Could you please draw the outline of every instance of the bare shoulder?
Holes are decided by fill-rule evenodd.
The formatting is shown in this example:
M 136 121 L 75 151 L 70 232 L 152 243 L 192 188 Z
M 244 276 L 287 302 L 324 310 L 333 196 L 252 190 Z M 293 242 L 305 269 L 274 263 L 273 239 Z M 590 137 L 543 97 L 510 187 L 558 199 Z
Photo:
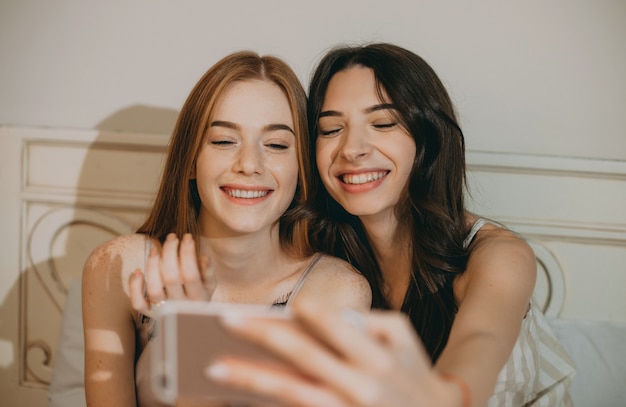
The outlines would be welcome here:
M 326 302 L 331 302 L 341 307 L 347 307 L 368 310 L 371 305 L 371 288 L 366 278 L 350 264 L 345 261 L 335 257 L 324 255 L 319 261 L 315 268 L 311 273 L 306 282 L 299 297 L 314 297 L 322 300 Z
M 92 282 L 96 284 L 104 280 L 111 282 L 119 281 L 125 287 L 129 276 L 135 269 L 139 268 L 143 269 L 145 254 L 145 236 L 140 234 L 130 234 L 116 237 L 97 246 L 91 253 L 87 259 L 83 271 L 83 277 L 84 283 L 88 284 Z
M 349 263 L 341 259 L 327 255 L 323 255 L 319 261 L 316 272 L 320 278 L 329 279 L 338 282 L 338 281 L 347 282 L 353 282 L 359 285 L 366 285 L 369 291 L 369 285 L 365 277 Z
M 520 236 L 514 232 L 493 224 L 486 224 L 477 234 L 469 257 L 469 261 L 497 261 L 506 260 L 518 263 L 522 266 L 527 266 L 532 263 L 534 269 L 536 259 L 533 251 L 529 244 Z
M 536 278 L 536 260 L 533 250 L 524 239 L 514 232 L 493 224 L 486 224 L 478 232 L 471 246 L 466 270 L 455 284 L 455 292 L 462 295 L 468 285 L 473 281 L 482 281 L 502 289 L 511 288 L 516 288 L 526 292 L 532 292 Z

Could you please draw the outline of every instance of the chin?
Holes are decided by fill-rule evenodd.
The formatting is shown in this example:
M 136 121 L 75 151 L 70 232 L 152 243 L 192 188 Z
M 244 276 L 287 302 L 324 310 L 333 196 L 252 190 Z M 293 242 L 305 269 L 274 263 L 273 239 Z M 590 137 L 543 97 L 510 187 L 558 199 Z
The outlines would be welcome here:
M 348 205 L 344 206 L 342 205 L 347 212 L 354 216 L 360 217 L 365 216 L 370 216 L 378 214 L 380 212 L 380 208 L 374 208 L 368 207 L 361 205 L 358 206 L 354 205 Z
M 353 202 L 349 204 L 339 203 L 348 213 L 354 216 L 362 217 L 377 216 L 387 213 L 391 209 L 388 207 L 379 205 L 373 206 L 369 199 L 368 202 L 364 202 L 357 204 Z

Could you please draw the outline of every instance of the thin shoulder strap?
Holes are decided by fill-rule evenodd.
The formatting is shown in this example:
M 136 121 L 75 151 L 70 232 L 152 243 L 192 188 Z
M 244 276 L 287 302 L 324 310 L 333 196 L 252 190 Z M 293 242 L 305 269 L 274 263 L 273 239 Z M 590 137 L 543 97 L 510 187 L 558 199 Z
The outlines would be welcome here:
M 324 256 L 323 253 L 316 253 L 311 261 L 300 277 L 290 294 L 286 306 L 289 306 L 297 295 L 303 286 L 306 280 L 310 273 L 318 262 Z
M 475 236 L 480 229 L 489 221 L 485 220 L 487 219 L 479 218 L 473 225 L 468 235 L 465 239 L 463 243 L 463 249 L 467 249 Z
M 147 235 L 145 235 L 145 239 L 144 258 L 144 275 L 145 273 L 146 268 L 147 270 L 147 263 L 148 259 L 151 249 L 151 240 L 149 236 Z

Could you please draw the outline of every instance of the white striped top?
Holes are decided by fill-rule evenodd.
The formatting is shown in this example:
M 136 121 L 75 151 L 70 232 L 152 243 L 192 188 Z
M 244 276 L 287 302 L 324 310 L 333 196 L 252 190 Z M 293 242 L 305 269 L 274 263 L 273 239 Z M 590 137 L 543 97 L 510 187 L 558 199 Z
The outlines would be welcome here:
M 487 403 L 488 407 L 530 406 L 535 407 L 562 406 L 572 406 L 569 389 L 575 370 L 573 362 L 563 347 L 558 341 L 541 310 L 531 301 L 530 307 L 523 321 L 518 339 L 507 362 L 499 374 L 494 393 Z M 477 232 L 487 221 L 480 218 L 473 226 L 464 244 L 468 246 Z
M 494 393 L 487 403 L 488 407 L 505 406 L 531 406 L 535 407 L 554 406 L 572 406 L 569 389 L 575 370 L 573 362 L 557 339 L 541 311 L 533 303 L 523 321 L 520 333 L 511 355 L 498 377 Z

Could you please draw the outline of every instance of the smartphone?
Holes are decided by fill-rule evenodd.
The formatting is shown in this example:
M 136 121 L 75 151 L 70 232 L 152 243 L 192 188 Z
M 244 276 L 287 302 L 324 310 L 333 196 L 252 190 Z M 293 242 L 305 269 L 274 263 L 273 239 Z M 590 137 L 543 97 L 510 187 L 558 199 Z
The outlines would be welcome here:
M 265 305 L 205 302 L 180 300 L 172 300 L 166 302 L 155 311 L 154 316 L 156 323 L 151 349 L 152 367 L 151 380 L 155 397 L 162 402 L 173 404 L 181 399 L 227 401 L 236 403 L 261 402 L 268 400 L 256 395 L 226 387 L 210 380 L 203 371 L 214 361 L 222 358 L 235 357 L 253 361 L 273 368 L 295 373 L 293 369 L 276 357 L 259 346 L 241 339 L 231 334 L 224 326 L 221 321 L 225 312 L 244 314 L 246 318 L 277 319 L 288 321 L 290 317 L 288 311 L 283 308 L 273 309 Z

